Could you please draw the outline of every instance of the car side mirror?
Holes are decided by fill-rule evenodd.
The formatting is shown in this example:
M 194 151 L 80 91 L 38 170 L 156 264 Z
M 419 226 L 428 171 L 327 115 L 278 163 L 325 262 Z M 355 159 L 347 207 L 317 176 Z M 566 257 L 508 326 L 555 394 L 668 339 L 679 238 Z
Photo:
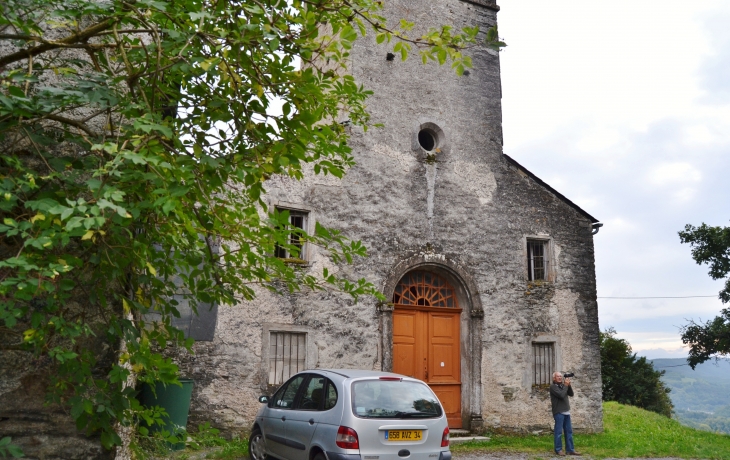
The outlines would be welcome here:
M 259 402 L 262 403 L 268 403 L 269 399 L 269 397 L 267 396 L 260 396 L 258 399 Z

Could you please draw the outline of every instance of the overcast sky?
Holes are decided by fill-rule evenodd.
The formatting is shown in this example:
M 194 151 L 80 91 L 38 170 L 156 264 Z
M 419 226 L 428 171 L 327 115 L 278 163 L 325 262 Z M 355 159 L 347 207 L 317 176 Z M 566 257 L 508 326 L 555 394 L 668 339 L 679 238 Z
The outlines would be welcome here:
M 616 0 L 602 2 L 526 0 L 500 1 L 499 32 L 509 46 L 501 54 L 503 97 L 504 151 L 606 225 L 595 237 L 600 328 L 615 327 L 620 337 L 628 340 L 638 354 L 653 358 L 686 356 L 677 329 L 691 318 L 707 320 L 715 317 L 723 306 L 716 296 L 723 282 L 710 280 L 707 267 L 694 264 L 688 245 L 680 244 L 677 234 L 687 223 L 730 226 L 730 15 L 730 1 Z M 617 300 L 600 297 L 693 296 L 711 294 L 712 298 Z

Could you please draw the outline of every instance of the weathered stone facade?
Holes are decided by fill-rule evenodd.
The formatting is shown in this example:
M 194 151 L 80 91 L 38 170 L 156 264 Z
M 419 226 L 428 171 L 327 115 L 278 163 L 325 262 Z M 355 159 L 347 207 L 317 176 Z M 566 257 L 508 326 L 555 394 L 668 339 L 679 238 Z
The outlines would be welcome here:
M 308 212 L 308 227 L 316 221 L 362 241 L 369 249 L 369 257 L 348 266 L 334 266 L 314 248 L 307 248 L 307 270 L 320 274 L 322 267 L 375 283 L 389 299 L 402 276 L 415 269 L 437 273 L 454 285 L 461 308 L 461 405 L 463 426 L 474 431 L 497 429 L 522 432 L 548 430 L 552 422 L 547 388 L 533 384 L 533 342 L 554 343 L 558 369 L 576 372 L 572 417 L 577 431 L 602 431 L 600 356 L 592 228 L 596 220 L 502 153 L 500 66 L 498 53 L 481 46 L 471 50 L 474 67 L 460 78 L 448 66 L 422 65 L 417 57 L 406 62 L 386 59 L 387 47 L 376 45 L 372 35 L 355 43 L 350 67 L 357 81 L 375 92 L 367 104 L 375 123 L 383 123 L 384 128 L 353 132 L 351 141 L 357 165 L 341 180 L 311 174 L 301 181 L 273 177 L 268 184 L 270 204 Z M 248 431 L 258 405 L 257 396 L 269 392 L 267 346 L 270 330 L 294 330 L 306 333 L 306 365 L 310 368 L 358 368 L 392 370 L 393 361 L 393 306 L 366 299 L 356 304 L 337 293 L 304 292 L 284 298 L 262 290 L 254 302 L 220 308 L 213 342 L 197 342 L 194 356 L 179 356 L 185 373 L 196 381 L 190 424 L 208 420 L 232 433 Z M 439 24 L 453 24 L 455 28 L 478 25 L 483 31 L 495 24 L 498 8 L 492 1 L 441 0 L 437 1 L 395 0 L 387 2 L 386 15 L 393 19 L 407 18 L 419 25 L 413 36 Z M 551 263 L 547 281 L 528 281 L 527 239 L 545 240 Z M 426 128 L 436 137 L 437 148 L 429 153 L 419 145 L 418 132 Z

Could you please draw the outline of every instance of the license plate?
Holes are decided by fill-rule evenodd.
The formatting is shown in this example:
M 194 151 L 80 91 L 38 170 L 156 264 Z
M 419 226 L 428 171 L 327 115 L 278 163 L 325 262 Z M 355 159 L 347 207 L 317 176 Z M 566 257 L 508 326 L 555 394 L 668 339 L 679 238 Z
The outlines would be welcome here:
M 422 430 L 385 430 L 385 440 L 390 442 L 407 441 L 418 441 L 422 440 Z

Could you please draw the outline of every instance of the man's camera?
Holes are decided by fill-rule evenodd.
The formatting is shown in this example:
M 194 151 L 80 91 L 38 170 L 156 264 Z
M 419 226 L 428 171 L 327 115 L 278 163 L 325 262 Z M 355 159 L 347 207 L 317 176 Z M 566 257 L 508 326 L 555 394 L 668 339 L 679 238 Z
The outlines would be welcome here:
M 565 373 L 563 374 L 563 378 L 573 378 L 575 374 L 571 372 L 567 373 Z

